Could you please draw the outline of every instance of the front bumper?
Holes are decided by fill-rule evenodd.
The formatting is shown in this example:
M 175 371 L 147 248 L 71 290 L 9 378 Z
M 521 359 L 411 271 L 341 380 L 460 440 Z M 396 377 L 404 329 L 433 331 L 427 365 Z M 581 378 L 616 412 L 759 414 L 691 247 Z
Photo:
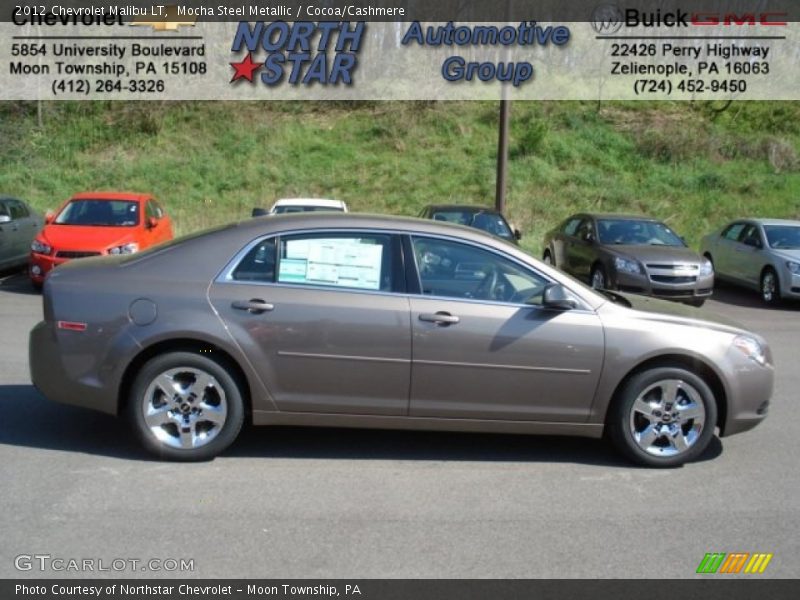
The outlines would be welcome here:
M 800 275 L 792 273 L 788 268 L 785 268 L 783 276 L 781 278 L 781 297 L 789 299 L 800 299 Z
M 620 291 L 647 295 L 665 299 L 682 300 L 689 300 L 707 298 L 713 294 L 714 282 L 714 275 L 692 277 L 688 276 L 680 278 L 674 276 L 675 283 L 664 280 L 670 278 L 652 274 L 635 274 L 624 272 L 619 272 L 614 275 L 613 282 Z M 664 277 L 661 281 L 653 278 Z
M 769 404 L 773 392 L 774 382 L 774 369 L 770 352 L 767 347 L 767 361 L 766 365 L 761 365 L 743 356 L 738 350 L 731 348 L 726 358 L 728 387 L 727 392 L 727 412 L 724 422 L 720 422 L 721 436 L 727 436 L 750 430 L 763 421 L 767 416 Z
M 31 252 L 29 262 L 29 268 L 28 270 L 30 278 L 34 283 L 43 284 L 45 277 L 53 268 L 71 259 L 64 258 L 58 258 L 53 255 L 47 255 Z

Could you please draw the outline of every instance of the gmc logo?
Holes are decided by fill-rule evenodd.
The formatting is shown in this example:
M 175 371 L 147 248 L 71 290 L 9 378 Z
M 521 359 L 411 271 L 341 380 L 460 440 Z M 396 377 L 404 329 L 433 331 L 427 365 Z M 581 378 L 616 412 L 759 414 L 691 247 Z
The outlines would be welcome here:
M 769 26 L 787 26 L 786 20 L 778 20 L 786 17 L 788 13 L 781 12 L 747 13 L 738 14 L 734 13 L 709 12 L 707 13 L 692 13 L 691 20 L 692 25 L 701 26 L 713 26 L 717 25 L 734 26 L 743 26 L 745 25 L 754 26 L 758 24 Z

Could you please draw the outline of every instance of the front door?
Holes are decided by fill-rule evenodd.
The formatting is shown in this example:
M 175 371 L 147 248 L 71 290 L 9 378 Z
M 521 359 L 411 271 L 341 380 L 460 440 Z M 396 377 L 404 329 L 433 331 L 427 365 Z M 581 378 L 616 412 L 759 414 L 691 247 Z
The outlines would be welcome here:
M 604 337 L 600 320 L 593 312 L 584 310 L 558 311 L 540 306 L 542 292 L 548 281 L 542 276 L 508 258 L 482 248 L 449 240 L 415 237 L 412 241 L 423 295 L 411 297 L 411 325 L 413 329 L 411 416 L 562 422 L 583 422 L 588 418 L 603 361 Z

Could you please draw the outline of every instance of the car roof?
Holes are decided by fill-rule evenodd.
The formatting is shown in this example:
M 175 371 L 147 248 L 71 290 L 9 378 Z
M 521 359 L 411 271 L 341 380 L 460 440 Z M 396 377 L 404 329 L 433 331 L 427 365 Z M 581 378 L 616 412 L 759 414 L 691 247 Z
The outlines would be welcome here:
M 731 222 L 748 221 L 762 225 L 793 226 L 800 226 L 800 221 L 796 220 L 782 219 L 758 218 L 750 218 L 748 219 L 737 219 Z
M 340 207 L 345 206 L 344 201 L 334 199 L 316 198 L 283 198 L 276 201 L 273 206 L 275 207 L 282 206 L 306 206 L 329 207 Z
M 99 191 L 95 192 L 83 192 L 75 194 L 70 198 L 74 200 L 86 199 L 99 200 L 117 200 L 140 201 L 152 198 L 151 194 L 147 194 L 132 192 L 110 192 Z
M 443 211 L 452 211 L 475 212 L 485 212 L 498 213 L 497 209 L 484 206 L 455 204 L 436 204 L 427 206 L 422 210 Z
M 656 218 L 645 215 L 639 215 L 627 213 L 581 213 L 569 218 L 580 217 L 589 217 L 595 219 L 607 219 L 630 220 L 659 221 Z

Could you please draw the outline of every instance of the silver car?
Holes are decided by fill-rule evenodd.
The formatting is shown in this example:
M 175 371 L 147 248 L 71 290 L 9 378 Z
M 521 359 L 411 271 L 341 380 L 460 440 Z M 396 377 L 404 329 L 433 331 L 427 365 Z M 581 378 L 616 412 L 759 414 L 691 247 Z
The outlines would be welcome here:
M 49 399 L 128 417 L 143 445 L 161 457 L 176 460 L 209 459 L 234 442 L 246 418 L 255 424 L 453 430 L 601 437 L 605 432 L 629 459 L 654 467 L 677 466 L 702 454 L 716 430 L 726 436 L 751 429 L 765 418 L 773 384 L 772 357 L 764 339 L 737 326 L 703 320 L 696 309 L 649 298 L 597 292 L 512 246 L 479 230 L 429 220 L 312 212 L 258 219 L 189 237 L 130 256 L 89 258 L 64 264 L 49 275 L 44 286 L 44 320 L 30 332 L 31 380 Z
M 32 242 L 44 225 L 44 219 L 24 202 L 15 198 L 0 196 L 0 269 L 6 269 L 27 264 Z
M 760 291 L 761 299 L 767 304 L 776 304 L 783 298 L 800 299 L 800 221 L 772 219 L 741 219 L 732 222 L 715 232 L 704 237 L 701 243 L 701 253 L 713 263 L 716 274 L 719 279 Z

